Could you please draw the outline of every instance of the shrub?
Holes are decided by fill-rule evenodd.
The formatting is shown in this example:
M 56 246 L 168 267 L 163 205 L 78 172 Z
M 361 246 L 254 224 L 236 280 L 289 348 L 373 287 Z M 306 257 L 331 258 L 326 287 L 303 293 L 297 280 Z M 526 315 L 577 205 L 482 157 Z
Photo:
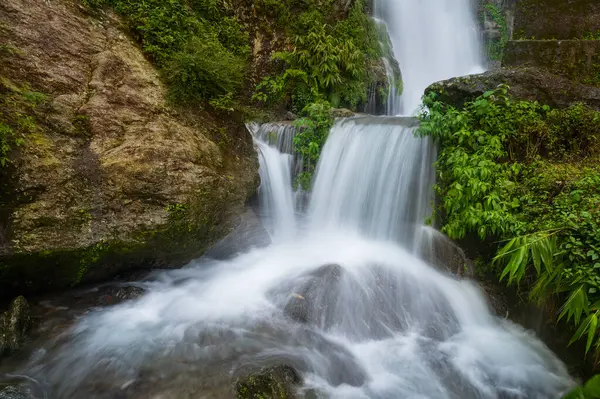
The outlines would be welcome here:
M 303 163 L 302 173 L 297 176 L 295 184 L 308 191 L 310 188 L 314 172 L 320 156 L 321 151 L 327 138 L 329 131 L 333 125 L 333 119 L 331 115 L 331 105 L 326 101 L 320 100 L 307 106 L 303 111 L 304 117 L 295 121 L 295 125 L 300 131 L 295 136 L 293 140 L 296 151 L 302 157 Z
M 554 294 L 565 301 L 558 314 L 558 320 L 574 321 L 574 340 L 586 339 L 586 352 L 593 346 L 600 348 L 598 319 L 600 315 L 600 171 L 599 157 L 600 114 L 580 104 L 561 110 L 527 101 L 515 101 L 508 93 L 508 87 L 501 86 L 467 103 L 459 110 L 438 101 L 434 92 L 423 98 L 428 110 L 423 113 L 419 134 L 433 137 L 441 145 L 437 163 L 438 177 L 437 191 L 441 199 L 439 214 L 443 216 L 442 230 L 454 239 L 477 236 L 480 242 L 503 240 L 503 244 L 496 244 L 497 255 L 493 259 L 495 265 L 500 265 L 499 276 L 510 284 L 521 283 L 529 290 L 531 299 L 541 301 Z
M 226 50 L 216 39 L 210 40 L 205 40 L 198 38 L 193 38 L 183 50 L 175 53 L 165 67 L 165 78 L 169 85 L 171 99 L 178 103 L 202 101 L 236 91 L 243 83 L 244 62 Z

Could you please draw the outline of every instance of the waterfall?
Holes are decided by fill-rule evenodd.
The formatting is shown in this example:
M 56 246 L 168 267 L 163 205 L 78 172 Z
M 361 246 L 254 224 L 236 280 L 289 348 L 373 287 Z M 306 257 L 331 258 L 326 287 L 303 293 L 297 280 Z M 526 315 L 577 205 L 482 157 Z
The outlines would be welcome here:
M 431 208 L 435 148 L 429 140 L 414 138 L 415 119 L 399 117 L 362 117 L 338 121 L 331 131 L 317 167 L 313 191 L 306 211 L 297 205 L 292 182 L 302 163 L 293 149 L 294 127 L 287 123 L 250 126 L 259 153 L 261 182 L 259 193 L 261 220 L 273 240 L 269 246 L 249 249 L 226 260 L 201 258 L 181 270 L 165 271 L 139 285 L 147 291 L 140 298 L 115 306 L 90 312 L 45 350 L 41 350 L 17 372 L 48 397 L 64 399 L 129 397 L 134 398 L 233 397 L 231 380 L 266 366 L 282 364 L 291 366 L 303 377 L 299 397 L 354 399 L 432 398 L 439 399 L 557 398 L 574 384 L 565 367 L 543 343 L 522 328 L 494 315 L 478 285 L 443 270 L 445 254 L 427 246 L 435 240 L 443 241 L 445 237 L 422 225 Z M 417 108 L 423 87 L 435 80 L 467 72 L 479 64 L 468 0 L 382 0 L 376 3 L 380 17 L 387 21 L 405 79 L 405 92 L 400 100 L 405 114 Z M 453 248 L 451 256 L 461 259 L 462 251 Z
M 302 170 L 302 159 L 294 150 L 293 138 L 299 130 L 292 123 L 284 122 L 277 122 L 258 125 L 246 125 L 253 136 L 259 155 L 259 171 L 261 183 L 258 191 L 259 195 L 260 219 L 274 241 L 289 239 L 297 232 L 297 214 L 304 209 L 307 201 L 307 193 L 299 189 L 293 191 L 293 180 Z
M 421 225 L 430 212 L 432 197 L 431 189 L 434 177 L 432 165 L 435 161 L 435 150 L 428 139 L 419 139 L 414 136 L 415 119 L 403 118 L 364 117 L 346 120 L 336 124 L 331 131 L 321 156 L 313 191 L 311 206 L 309 211 L 313 229 L 320 230 L 327 228 L 352 228 L 372 238 L 392 240 L 412 246 L 415 235 L 415 226 Z
M 404 91 L 399 101 L 400 114 L 411 115 L 419 108 L 424 90 L 431 83 L 453 77 L 482 72 L 483 60 L 478 28 L 471 0 L 375 0 L 374 13 L 376 18 L 386 23 L 393 47 L 394 54 L 399 63 L 403 78 Z

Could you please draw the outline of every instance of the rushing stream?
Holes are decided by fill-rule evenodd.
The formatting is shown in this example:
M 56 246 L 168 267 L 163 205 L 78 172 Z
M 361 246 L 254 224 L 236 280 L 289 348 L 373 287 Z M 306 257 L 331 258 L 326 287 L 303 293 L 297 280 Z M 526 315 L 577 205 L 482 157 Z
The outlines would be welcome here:
M 564 366 L 534 335 L 493 314 L 477 285 L 426 263 L 419 254 L 423 247 L 423 224 L 432 204 L 433 163 L 437 152 L 431 142 L 414 137 L 415 119 L 392 117 L 360 117 L 336 122 L 321 155 L 309 202 L 299 201 L 291 183 L 300 163 L 291 145 L 294 129 L 285 125 L 269 126 L 253 131 L 260 159 L 260 218 L 272 244 L 251 248 L 225 260 L 203 258 L 180 270 L 165 272 L 138 284 L 147 291 L 141 297 L 115 306 L 88 312 L 68 331 L 38 351 L 15 372 L 31 386 L 35 398 L 232 398 L 231 380 L 265 365 L 289 364 L 302 375 L 303 385 L 299 396 L 328 398 L 435 399 L 556 398 L 573 384 Z M 391 27 L 391 37 L 405 77 L 405 91 L 400 100 L 404 114 L 416 109 L 425 86 L 435 80 L 479 69 L 478 42 L 472 39 L 474 24 L 467 0 L 387 0 L 377 4 L 381 16 Z

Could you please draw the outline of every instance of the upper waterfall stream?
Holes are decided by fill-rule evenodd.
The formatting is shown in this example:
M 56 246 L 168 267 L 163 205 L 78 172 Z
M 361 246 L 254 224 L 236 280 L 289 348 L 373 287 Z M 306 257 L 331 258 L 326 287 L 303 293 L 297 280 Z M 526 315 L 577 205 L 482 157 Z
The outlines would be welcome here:
M 38 351 L 12 374 L 25 379 L 36 398 L 231 398 L 231 380 L 263 366 L 286 364 L 298 371 L 303 379 L 298 398 L 439 399 L 556 399 L 574 384 L 565 367 L 549 349 L 531 333 L 493 314 L 478 285 L 427 263 L 421 256 L 424 221 L 431 211 L 436 149 L 430 141 L 414 137 L 416 119 L 395 117 L 360 117 L 337 121 L 323 149 L 307 207 L 303 205 L 292 185 L 299 163 L 293 148 L 294 128 L 288 125 L 266 125 L 253 132 L 259 154 L 261 183 L 259 191 L 260 219 L 271 244 L 252 248 L 225 260 L 205 257 L 180 270 L 166 271 L 138 283 L 146 292 L 141 297 L 118 305 L 92 310 L 76 322 L 69 331 Z M 400 113 L 410 114 L 418 108 L 424 87 L 435 80 L 478 70 L 481 63 L 469 0 L 376 0 L 377 15 L 387 23 L 405 80 Z

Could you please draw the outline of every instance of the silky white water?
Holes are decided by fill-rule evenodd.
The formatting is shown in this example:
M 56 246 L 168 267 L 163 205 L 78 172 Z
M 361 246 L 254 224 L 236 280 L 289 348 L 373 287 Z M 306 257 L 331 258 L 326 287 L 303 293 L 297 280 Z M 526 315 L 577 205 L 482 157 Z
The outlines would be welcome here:
M 42 350 L 17 372 L 40 387 L 41 398 L 234 398 L 233 383 L 238 377 L 271 365 L 290 365 L 302 376 L 299 398 L 446 399 L 554 399 L 574 385 L 564 366 L 538 338 L 490 312 L 485 296 L 475 284 L 425 262 L 421 257 L 433 249 L 431 228 L 422 228 L 425 217 L 431 212 L 434 152 L 431 142 L 414 137 L 414 119 L 363 117 L 338 121 L 330 133 L 320 159 L 308 208 L 299 207 L 292 183 L 301 165 L 293 149 L 294 128 L 288 124 L 265 125 L 253 131 L 260 162 L 259 210 L 262 222 L 272 244 L 240 253 L 227 260 L 200 259 L 180 270 L 159 273 L 152 279 L 138 283 L 147 290 L 141 298 L 119 305 L 91 311 L 68 331 Z M 401 101 L 406 111 L 417 107 L 421 89 L 436 79 L 464 73 L 469 65 L 477 65 L 476 48 L 471 41 L 468 0 L 387 0 L 378 4 L 382 17 L 386 18 L 403 71 L 406 89 Z M 470 51 L 454 53 L 460 43 Z
M 398 111 L 403 115 L 411 115 L 419 108 L 424 90 L 431 83 L 453 77 L 482 72 L 484 68 L 479 33 L 471 0 L 374 0 L 375 16 L 386 23 L 393 47 L 393 51 L 402 72 L 404 90 L 399 101 Z
M 143 284 L 146 294 L 137 300 L 89 314 L 76 324 L 73 330 L 21 372 L 39 382 L 53 398 L 147 398 L 233 397 L 232 380 L 266 365 L 289 364 L 302 375 L 303 383 L 297 395 L 322 398 L 433 398 L 438 399 L 556 398 L 573 384 L 562 363 L 533 335 L 491 313 L 480 290 L 469 281 L 461 280 L 420 260 L 414 247 L 419 221 L 427 212 L 430 200 L 431 146 L 413 136 L 414 121 L 400 118 L 360 118 L 338 122 L 330 134 L 319 165 L 306 223 L 302 228 L 290 220 L 298 219 L 290 201 L 291 179 L 289 156 L 260 141 L 262 186 L 268 186 L 273 209 L 265 226 L 274 227 L 272 245 L 254 249 L 225 261 L 202 259 L 181 270 L 166 272 Z

